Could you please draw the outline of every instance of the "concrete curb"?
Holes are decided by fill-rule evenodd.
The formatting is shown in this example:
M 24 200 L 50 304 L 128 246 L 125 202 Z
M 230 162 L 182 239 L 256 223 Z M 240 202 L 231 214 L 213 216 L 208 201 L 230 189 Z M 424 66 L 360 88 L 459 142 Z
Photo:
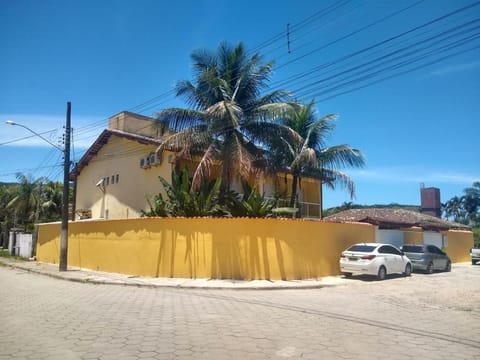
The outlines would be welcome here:
M 153 288 L 201 289 L 212 290 L 278 290 L 301 289 L 317 289 L 345 284 L 348 281 L 340 277 L 327 277 L 319 279 L 284 281 L 252 280 L 253 281 L 231 280 L 201 279 L 157 278 L 138 277 L 119 274 L 100 272 L 78 268 L 70 268 L 65 272 L 60 272 L 55 268 L 53 264 L 49 264 L 32 261 L 27 262 L 0 257 L 0 263 L 8 267 L 50 277 L 56 279 L 81 283 L 99 285 L 110 285 Z

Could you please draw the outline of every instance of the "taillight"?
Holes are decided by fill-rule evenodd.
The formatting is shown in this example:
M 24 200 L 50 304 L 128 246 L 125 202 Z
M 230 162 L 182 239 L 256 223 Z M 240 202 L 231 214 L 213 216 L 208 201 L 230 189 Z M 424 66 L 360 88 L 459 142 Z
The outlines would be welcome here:
M 340 256 L 341 258 L 345 258 L 346 257 L 345 254 L 342 253 Z
M 368 260 L 372 260 L 377 256 L 375 255 L 364 255 L 366 256 L 362 256 L 361 259 Z

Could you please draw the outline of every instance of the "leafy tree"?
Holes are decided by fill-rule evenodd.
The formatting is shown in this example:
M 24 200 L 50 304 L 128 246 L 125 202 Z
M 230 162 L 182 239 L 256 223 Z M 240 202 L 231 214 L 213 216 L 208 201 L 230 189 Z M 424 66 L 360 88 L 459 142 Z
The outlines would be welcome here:
M 454 197 L 447 201 L 443 206 L 443 211 L 446 218 L 451 219 L 456 222 L 462 223 L 466 223 L 466 212 L 464 208 L 463 197 L 454 196 Z
M 247 182 L 243 182 L 243 197 L 233 191 L 225 194 L 222 200 L 225 202 L 225 207 L 232 216 L 237 217 L 252 217 L 261 218 L 270 216 L 275 205 L 274 201 L 266 199 L 264 194 L 260 194 L 256 188 L 250 186 Z
M 463 202 L 463 206 L 467 215 L 467 219 L 469 224 L 473 226 L 480 226 L 480 181 L 478 181 L 473 183 L 472 187 L 465 188 L 464 191 Z
M 478 181 L 473 183 L 472 187 L 464 188 L 464 195 L 460 197 L 455 196 L 442 205 L 444 216 L 448 219 L 474 227 L 480 227 L 480 182 Z
M 475 246 L 480 246 L 480 227 L 475 227 L 477 228 L 473 228 L 474 242 Z
M 14 188 L 14 196 L 5 207 L 13 210 L 16 222 L 15 226 L 22 225 L 25 231 L 32 230 L 34 222 L 37 222 L 40 216 L 41 196 L 42 186 L 46 179 L 45 178 L 41 178 L 34 180 L 31 176 L 27 176 L 18 172 L 16 176 L 20 183 Z
M 221 183 L 221 178 L 210 181 L 206 180 L 201 183 L 198 188 L 194 189 L 191 188 L 192 179 L 189 175 L 188 170 L 185 169 L 181 171 L 173 171 L 171 184 L 161 176 L 159 179 L 165 189 L 168 199 L 164 200 L 161 194 L 154 196 L 152 200 L 149 200 L 150 207 L 150 211 L 142 213 L 146 216 L 165 216 L 186 217 L 209 216 L 220 215 L 224 214 L 224 209 L 219 199 L 219 191 Z
M 162 194 L 160 193 L 158 194 L 153 196 L 152 198 L 148 197 L 146 199 L 149 206 L 149 211 L 145 212 L 146 211 L 142 210 L 141 211 L 142 216 L 151 217 L 168 217 L 167 203 L 163 198 Z
M 326 147 L 326 138 L 334 131 L 336 115 L 331 114 L 318 119 L 313 101 L 306 105 L 292 106 L 279 121 L 293 130 L 302 137 L 279 137 L 271 150 L 273 170 L 285 169 L 293 175 L 290 202 L 290 207 L 294 207 L 297 194 L 297 188 L 303 176 L 307 176 L 319 179 L 325 184 L 333 189 L 338 185 L 347 188 L 353 199 L 355 193 L 354 182 L 350 177 L 337 169 L 348 166 L 353 167 L 362 167 L 366 164 L 363 154 L 358 150 L 344 144 Z
M 49 182 L 42 187 L 41 198 L 41 203 L 40 222 L 48 222 L 57 221 L 61 219 L 61 215 L 63 196 L 63 184 L 59 182 Z
M 7 204 L 12 200 L 14 196 L 11 185 L 9 186 L 2 184 L 0 187 L 0 247 L 6 247 L 8 238 L 8 233 L 9 229 L 13 226 L 13 222 L 14 214 L 13 216 L 14 209 L 7 208 Z
M 270 121 L 285 112 L 291 106 L 285 100 L 288 94 L 281 89 L 264 95 L 259 95 L 266 87 L 272 73 L 273 63 L 264 63 L 259 53 L 249 56 L 242 43 L 234 47 L 222 42 L 215 53 L 203 50 L 193 52 L 191 58 L 193 62 L 194 76 L 193 83 L 189 81 L 179 81 L 175 88 L 177 96 L 183 97 L 190 108 L 172 108 L 161 111 L 157 116 L 162 124 L 166 123 L 173 132 L 157 150 L 159 152 L 169 148 L 179 149 L 178 158 L 187 158 L 196 157 L 200 159 L 192 180 L 192 188 L 198 188 L 202 180 L 212 177 L 214 165 L 221 167 L 222 189 L 224 193 L 229 190 L 234 176 L 244 179 L 265 167 L 264 154 L 258 144 L 264 145 L 273 134 L 281 135 L 292 132 L 290 128 Z

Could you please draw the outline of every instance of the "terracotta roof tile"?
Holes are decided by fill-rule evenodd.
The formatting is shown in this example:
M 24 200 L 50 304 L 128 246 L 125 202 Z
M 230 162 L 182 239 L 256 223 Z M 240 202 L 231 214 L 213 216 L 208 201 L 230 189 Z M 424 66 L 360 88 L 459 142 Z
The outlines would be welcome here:
M 428 215 L 409 210 L 388 208 L 367 208 L 365 209 L 354 209 L 343 211 L 325 218 L 326 221 L 341 222 L 363 222 L 377 225 L 382 228 L 391 228 L 411 227 L 415 226 L 423 228 L 425 230 L 435 230 L 439 231 L 443 230 L 456 229 L 468 230 L 470 228 L 465 225 L 448 221 Z

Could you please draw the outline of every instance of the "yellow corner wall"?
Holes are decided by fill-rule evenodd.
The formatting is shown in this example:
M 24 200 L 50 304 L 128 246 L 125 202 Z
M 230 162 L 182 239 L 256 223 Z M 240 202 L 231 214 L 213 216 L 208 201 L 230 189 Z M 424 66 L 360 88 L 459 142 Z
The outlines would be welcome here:
M 474 246 L 473 233 L 470 231 L 464 231 L 450 230 L 442 234 L 447 235 L 448 243 L 447 247 L 444 249 L 453 262 L 468 262 L 471 260 L 469 250 Z
M 134 219 L 102 221 L 84 221 L 69 223 L 68 265 L 96 270 L 143 276 L 191 278 L 267 279 L 278 280 L 304 279 L 339 274 L 338 262 L 340 253 L 355 242 L 374 242 L 375 232 L 374 226 L 356 223 L 345 224 L 303 220 L 283 219 L 165 218 L 140 218 Z M 43 262 L 58 263 L 60 224 L 40 224 L 37 248 L 37 259 Z

